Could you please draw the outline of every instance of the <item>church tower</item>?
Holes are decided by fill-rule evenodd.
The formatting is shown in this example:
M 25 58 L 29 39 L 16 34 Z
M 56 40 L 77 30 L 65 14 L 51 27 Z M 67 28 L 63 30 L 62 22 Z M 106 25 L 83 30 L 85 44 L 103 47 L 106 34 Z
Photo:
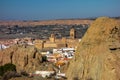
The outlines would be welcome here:
M 53 42 L 54 44 L 55 40 L 55 36 L 56 35 L 52 34 L 51 35 L 49 38 L 50 42 Z
M 70 31 L 70 37 L 71 39 L 75 39 L 75 29 L 73 27 Z

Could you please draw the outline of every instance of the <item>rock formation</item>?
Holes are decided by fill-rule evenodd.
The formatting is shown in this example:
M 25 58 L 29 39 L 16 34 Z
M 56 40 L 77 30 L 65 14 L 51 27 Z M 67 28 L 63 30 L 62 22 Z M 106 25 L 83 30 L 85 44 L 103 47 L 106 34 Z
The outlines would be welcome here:
M 103 17 L 99 18 L 94 22 L 93 23 L 86 33 L 82 40 L 79 44 L 79 45 L 75 54 L 75 56 L 71 62 L 70 61 L 69 67 L 66 73 L 68 80 L 120 80 L 120 24 L 117 20 L 111 19 L 107 17 Z
M 33 72 L 35 69 L 36 71 L 36 69 L 39 65 L 42 59 L 41 54 L 40 55 L 36 48 L 32 47 L 34 46 L 19 45 L 15 45 L 7 49 L 0 51 L 0 65 L 5 65 L 3 64 L 10 63 L 15 64 L 18 72 L 23 71 L 29 72 Z

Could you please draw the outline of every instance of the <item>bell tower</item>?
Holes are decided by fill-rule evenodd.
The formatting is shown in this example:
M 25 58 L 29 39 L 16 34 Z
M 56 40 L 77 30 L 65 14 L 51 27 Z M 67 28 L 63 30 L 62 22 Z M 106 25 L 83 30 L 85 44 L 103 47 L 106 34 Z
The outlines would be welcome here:
M 53 42 L 54 44 L 55 40 L 55 36 L 56 35 L 52 34 L 51 35 L 49 38 L 50 42 Z
M 75 29 L 73 27 L 70 31 L 70 37 L 71 39 L 75 39 Z

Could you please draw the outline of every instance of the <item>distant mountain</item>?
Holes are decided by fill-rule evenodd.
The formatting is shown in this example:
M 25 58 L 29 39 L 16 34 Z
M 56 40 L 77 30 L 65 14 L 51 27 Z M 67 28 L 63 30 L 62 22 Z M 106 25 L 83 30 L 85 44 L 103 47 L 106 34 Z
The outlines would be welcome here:
M 30 26 L 43 25 L 73 25 L 86 24 L 90 24 L 94 21 L 93 20 L 89 20 L 85 19 L 83 20 L 79 19 L 81 20 L 77 19 L 73 20 L 75 19 L 71 20 L 73 19 L 69 20 L 52 20 L 40 21 L 34 20 L 36 21 L 0 21 L 0 25 L 7 26 L 16 26 L 14 25 L 23 26 Z

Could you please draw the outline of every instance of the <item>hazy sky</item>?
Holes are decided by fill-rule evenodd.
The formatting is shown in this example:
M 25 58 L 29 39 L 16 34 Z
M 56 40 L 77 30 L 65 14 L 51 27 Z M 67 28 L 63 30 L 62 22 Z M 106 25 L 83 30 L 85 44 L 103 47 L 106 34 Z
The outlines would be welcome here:
M 41 20 L 58 19 L 75 18 L 83 18 L 90 17 L 107 16 L 120 16 L 120 0 L 0 0 L 0 20 Z

